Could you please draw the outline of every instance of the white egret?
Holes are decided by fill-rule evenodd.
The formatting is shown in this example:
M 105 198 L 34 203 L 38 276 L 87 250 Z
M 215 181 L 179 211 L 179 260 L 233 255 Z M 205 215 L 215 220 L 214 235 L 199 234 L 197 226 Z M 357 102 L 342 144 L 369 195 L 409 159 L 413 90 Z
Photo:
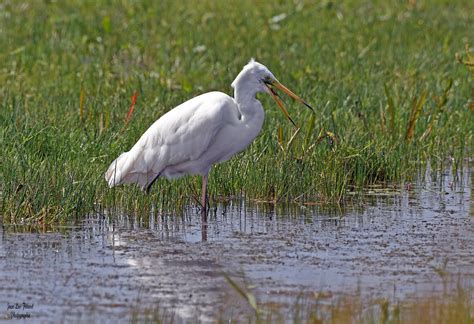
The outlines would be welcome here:
M 122 153 L 109 167 L 104 176 L 110 187 L 127 183 L 135 183 L 140 185 L 142 190 L 148 193 L 152 185 L 159 177 L 174 178 L 189 174 L 202 176 L 202 210 L 206 211 L 208 174 L 213 164 L 224 162 L 247 147 L 260 132 L 264 119 L 264 112 L 261 102 L 255 98 L 258 92 L 268 93 L 273 97 L 286 118 L 294 124 L 278 95 L 273 88 L 277 88 L 312 110 L 308 104 L 278 81 L 268 68 L 252 59 L 241 71 L 231 85 L 234 89 L 234 98 L 221 92 L 209 92 L 191 99 L 174 108 L 155 121 L 128 152 Z

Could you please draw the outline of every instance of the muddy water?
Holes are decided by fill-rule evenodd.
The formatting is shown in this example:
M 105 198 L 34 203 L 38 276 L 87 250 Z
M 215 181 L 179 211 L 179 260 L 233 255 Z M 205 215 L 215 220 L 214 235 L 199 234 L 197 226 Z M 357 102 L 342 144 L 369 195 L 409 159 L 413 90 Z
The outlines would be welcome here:
M 377 187 L 367 189 L 363 202 L 341 209 L 325 209 L 310 205 L 277 206 L 261 203 L 232 202 L 218 205 L 209 217 L 207 228 L 201 225 L 197 210 L 189 209 L 183 217 L 162 216 L 142 218 L 112 215 L 91 217 L 78 226 L 62 227 L 46 233 L 22 233 L 21 228 L 4 225 L 0 231 L 0 318 L 22 316 L 37 320 L 125 321 L 140 318 L 150 310 L 164 314 L 174 313 L 174 318 L 209 320 L 218 314 L 235 317 L 242 309 L 221 273 L 226 273 L 237 281 L 255 284 L 254 291 L 260 300 L 284 302 L 303 292 L 325 292 L 335 296 L 360 291 L 372 298 L 381 297 L 395 300 L 446 289 L 444 277 L 452 275 L 462 278 L 464 286 L 471 290 L 474 286 L 474 207 L 472 171 L 468 169 L 464 174 L 440 173 L 435 177 L 420 174 L 420 185 L 408 185 L 402 189 L 383 190 Z

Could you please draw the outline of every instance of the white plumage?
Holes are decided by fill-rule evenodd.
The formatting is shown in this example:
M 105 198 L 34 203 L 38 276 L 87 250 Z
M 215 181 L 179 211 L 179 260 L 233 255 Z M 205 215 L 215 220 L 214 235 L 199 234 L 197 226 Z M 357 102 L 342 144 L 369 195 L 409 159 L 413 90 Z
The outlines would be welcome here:
M 212 165 L 225 161 L 248 146 L 260 132 L 264 118 L 264 111 L 262 105 L 256 98 L 256 92 L 266 92 L 272 95 L 287 118 L 291 120 L 287 112 L 278 96 L 271 86 L 275 86 L 310 108 L 306 103 L 278 82 L 271 72 L 263 65 L 252 60 L 242 70 L 232 84 L 234 91 L 234 98 L 220 92 L 211 92 L 200 95 L 183 103 L 165 114 L 149 127 L 130 151 L 121 154 L 109 167 L 104 176 L 110 187 L 127 183 L 135 183 L 140 185 L 142 189 L 148 191 L 158 177 L 175 178 L 186 174 L 203 175 L 203 194 L 202 201 L 204 208 L 206 204 L 207 176 Z

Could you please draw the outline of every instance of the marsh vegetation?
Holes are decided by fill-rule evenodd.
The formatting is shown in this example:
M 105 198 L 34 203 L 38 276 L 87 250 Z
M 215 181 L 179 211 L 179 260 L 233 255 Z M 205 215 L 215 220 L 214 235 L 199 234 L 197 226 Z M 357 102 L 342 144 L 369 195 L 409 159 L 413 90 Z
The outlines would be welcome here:
M 397 3 L 348 1 L 343 4 L 325 1 L 267 3 L 206 1 L 179 3 L 173 1 L 119 2 L 70 1 L 66 3 L 49 1 L 22 2 L 4 1 L 1 10 L 0 136 L 3 147 L 1 191 L 1 212 L 6 223 L 37 222 L 55 223 L 80 218 L 94 210 L 113 209 L 128 213 L 148 213 L 151 209 L 181 212 L 184 206 L 196 203 L 200 179 L 188 177 L 175 182 L 160 181 L 150 196 L 142 195 L 135 186 L 108 190 L 102 176 L 107 166 L 119 153 L 128 150 L 150 124 L 168 110 L 187 99 L 210 89 L 231 93 L 230 83 L 250 57 L 256 57 L 317 109 L 315 116 L 288 101 L 290 112 L 300 129 L 286 122 L 270 98 L 262 97 L 267 115 L 263 132 L 249 149 L 230 161 L 214 168 L 210 178 L 210 196 L 214 201 L 236 196 L 278 202 L 340 203 L 351 192 L 375 183 L 401 183 L 411 181 L 415 170 L 429 158 L 435 169 L 451 158 L 459 168 L 463 159 L 473 151 L 473 110 L 469 102 L 472 88 L 467 43 L 473 39 L 472 5 L 465 2 L 448 3 L 444 1 Z

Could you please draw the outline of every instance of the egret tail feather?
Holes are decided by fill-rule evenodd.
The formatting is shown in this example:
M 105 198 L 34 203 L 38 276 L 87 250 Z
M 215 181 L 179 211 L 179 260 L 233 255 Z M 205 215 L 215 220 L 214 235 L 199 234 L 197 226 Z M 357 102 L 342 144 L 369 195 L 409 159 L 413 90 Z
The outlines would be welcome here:
M 123 178 L 122 176 L 125 163 L 126 163 L 127 157 L 128 152 L 124 152 L 126 153 L 123 153 L 116 159 L 111 163 L 105 174 L 105 180 L 107 181 L 109 188 L 119 185 L 122 183 Z
M 151 186 L 161 174 L 147 169 L 142 168 L 143 158 L 141 155 L 134 154 L 130 151 L 121 154 L 117 159 L 112 162 L 105 174 L 105 178 L 110 188 L 123 184 L 136 184 L 140 186 L 142 191 L 148 191 Z

